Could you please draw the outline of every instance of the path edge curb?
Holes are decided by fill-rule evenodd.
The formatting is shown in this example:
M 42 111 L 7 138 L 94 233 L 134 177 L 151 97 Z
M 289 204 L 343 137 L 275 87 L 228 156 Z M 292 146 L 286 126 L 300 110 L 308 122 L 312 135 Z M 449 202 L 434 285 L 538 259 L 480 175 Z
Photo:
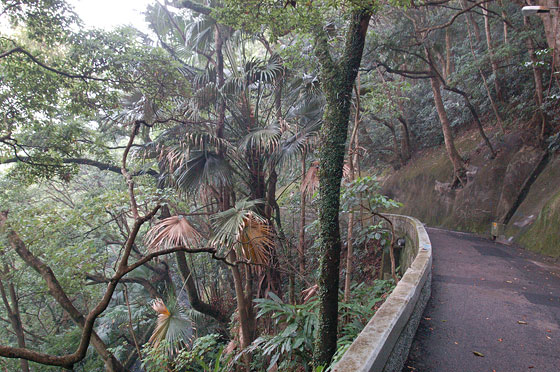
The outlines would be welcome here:
M 397 235 L 406 234 L 413 243 L 416 251 L 416 257 L 393 291 L 348 349 L 339 362 L 334 365 L 332 372 L 400 372 L 408 356 L 409 351 L 420 320 L 431 293 L 432 246 L 428 235 L 423 225 L 418 219 L 406 215 L 385 215 L 392 221 Z

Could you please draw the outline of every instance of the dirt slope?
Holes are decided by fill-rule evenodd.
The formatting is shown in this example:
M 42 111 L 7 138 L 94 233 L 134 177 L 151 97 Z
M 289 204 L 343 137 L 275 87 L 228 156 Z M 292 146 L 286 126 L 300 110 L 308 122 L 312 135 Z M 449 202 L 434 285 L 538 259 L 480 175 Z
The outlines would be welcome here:
M 475 130 L 467 131 L 457 137 L 456 144 L 463 158 L 468 159 L 469 179 L 466 186 L 459 190 L 450 190 L 445 183 L 451 179 L 452 167 L 445 153 L 443 146 L 426 150 L 419 153 L 404 167 L 387 175 L 383 183 L 384 193 L 405 204 L 398 212 L 417 217 L 430 226 L 444 227 L 455 230 L 486 234 L 490 234 L 490 226 L 493 221 L 502 221 L 515 204 L 519 202 L 519 196 L 525 184 L 543 157 L 544 151 L 527 143 L 530 133 L 515 132 L 502 135 L 493 128 L 487 128 L 499 153 L 495 159 L 490 159 L 489 152 Z M 559 154 L 549 157 L 546 166 L 531 185 L 523 200 L 505 228 L 505 239 L 518 243 L 528 249 L 554 257 L 560 257 L 560 158 Z

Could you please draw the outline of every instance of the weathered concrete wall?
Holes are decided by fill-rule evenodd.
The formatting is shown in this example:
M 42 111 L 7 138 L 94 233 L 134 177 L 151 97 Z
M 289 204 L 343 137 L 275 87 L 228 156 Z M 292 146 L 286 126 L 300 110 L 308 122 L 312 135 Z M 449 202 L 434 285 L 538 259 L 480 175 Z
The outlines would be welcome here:
M 417 251 L 416 257 L 392 293 L 372 318 L 341 359 L 332 369 L 337 372 L 396 372 L 401 370 L 406 359 L 421 316 L 431 292 L 431 273 L 432 257 L 431 244 L 427 233 L 422 224 L 418 220 L 407 216 L 391 215 L 390 217 L 397 233 L 406 235 Z
M 401 372 L 405 362 L 406 362 L 411 346 L 422 316 L 431 294 L 431 269 L 430 274 L 421 291 L 420 296 L 412 313 L 408 322 L 396 342 L 392 352 L 384 367 L 383 372 Z

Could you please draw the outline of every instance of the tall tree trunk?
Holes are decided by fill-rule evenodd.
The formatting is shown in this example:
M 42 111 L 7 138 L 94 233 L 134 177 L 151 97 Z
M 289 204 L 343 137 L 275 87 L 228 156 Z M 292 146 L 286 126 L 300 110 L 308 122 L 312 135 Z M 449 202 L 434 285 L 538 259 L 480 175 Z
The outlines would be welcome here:
M 554 9 L 548 13 L 539 14 L 540 18 L 542 19 L 548 46 L 553 52 L 553 71 L 560 71 L 560 46 L 559 48 L 560 40 L 560 11 Z M 558 0 L 537 0 L 534 5 L 540 5 L 550 7 L 558 7 Z
M 243 286 L 244 281 L 238 266 L 236 265 L 231 267 L 236 295 L 238 309 L 240 333 L 240 347 L 243 349 L 249 346 L 255 338 L 256 320 L 252 305 L 246 295 Z M 235 252 L 231 251 L 229 257 L 232 262 L 236 262 L 237 258 Z
M 298 255 L 299 270 L 302 281 L 305 276 L 306 265 L 305 260 L 305 252 L 306 248 L 305 235 L 306 211 L 306 192 L 302 191 L 300 195 L 300 215 L 299 232 Z M 302 155 L 301 162 L 301 175 L 302 181 L 305 177 L 306 171 L 306 152 L 304 151 Z
M 446 59 L 443 54 L 439 51 L 436 51 L 436 55 L 440 66 L 441 68 L 441 74 L 444 80 L 447 80 L 448 77 Z
M 229 317 L 221 312 L 218 308 L 201 300 L 198 291 L 195 281 L 188 265 L 185 252 L 179 251 L 176 254 L 176 260 L 180 275 L 184 283 L 190 305 L 195 310 L 211 317 L 218 321 L 222 327 L 227 327 L 229 321 Z
M 393 138 L 393 149 L 395 156 L 403 166 L 410 158 L 410 145 L 409 141 L 410 139 L 408 129 L 408 122 L 402 115 L 398 115 L 398 119 L 403 126 L 401 138 L 401 147 L 399 150 L 398 137 L 396 133 L 396 127 L 388 121 L 377 117 L 375 119 L 383 124 L 391 131 Z M 397 100 L 395 100 L 391 91 L 382 72 L 377 67 L 378 74 L 386 88 L 387 95 L 392 104 L 397 106 L 402 114 L 404 115 L 404 109 L 401 98 L 399 93 L 396 94 L 399 96 Z
M 2 281 L 0 278 L 0 293 L 9 319 L 17 339 L 18 348 L 26 348 L 25 336 L 19 309 L 19 301 L 13 283 L 8 283 L 10 299 L 9 301 Z M 20 359 L 21 372 L 30 372 L 28 361 L 24 359 Z M 8 273 L 8 270 L 4 271 Z
M 471 113 L 476 124 L 480 135 L 482 139 L 483 139 L 491 154 L 491 159 L 495 158 L 496 153 L 491 143 L 484 130 L 483 126 L 481 122 L 478 114 L 475 108 L 471 102 L 467 93 L 457 88 L 453 88 L 445 85 L 444 89 L 460 94 L 463 98 L 467 107 Z
M 468 25 L 473 28 L 477 42 L 480 43 L 481 41 L 481 35 L 480 28 L 478 24 L 474 18 L 474 14 L 476 14 L 471 11 L 466 12 L 467 23 Z M 467 0 L 461 0 L 461 4 L 463 8 L 464 9 L 468 7 Z
M 319 176 L 319 220 L 321 245 L 320 246 L 318 291 L 319 302 L 318 336 L 315 342 L 313 361 L 315 366 L 327 366 L 337 349 L 338 301 L 340 258 L 341 245 L 339 219 L 340 187 L 342 176 L 353 86 L 360 66 L 366 35 L 371 13 L 364 9 L 353 11 L 346 37 L 345 49 L 339 61 L 335 62 L 331 54 L 328 38 L 321 24 L 316 30 L 316 40 L 315 53 L 321 65 L 321 82 L 326 101 L 321 132 L 321 146 L 319 154 L 320 163 Z
M 401 151 L 403 162 L 403 164 L 407 162 L 411 157 L 412 150 L 411 149 L 410 140 L 409 123 L 407 119 L 403 115 L 399 115 L 397 119 L 401 124 L 402 128 L 401 137 Z
M 438 77 L 434 75 L 430 79 L 431 84 L 434 97 L 434 101 L 436 108 L 442 127 L 444 137 L 445 147 L 454 169 L 452 183 L 454 187 L 465 184 L 466 178 L 466 171 L 464 167 L 464 162 L 456 149 L 452 131 L 443 102 L 440 89 L 440 82 Z
M 348 149 L 348 164 L 349 168 L 348 177 L 348 181 L 352 182 L 355 178 L 355 165 L 358 161 L 358 151 L 359 147 L 358 138 L 358 129 L 360 125 L 360 75 L 358 74 L 355 87 L 356 102 L 355 107 L 354 126 Z M 354 216 L 354 211 L 350 209 L 348 218 L 347 237 L 346 276 L 345 274 L 344 295 L 344 301 L 349 302 L 351 295 L 351 287 L 353 268 L 353 238 Z
M 278 269 L 278 258 L 276 246 L 270 250 L 270 259 L 264 275 L 266 276 L 264 281 L 262 282 L 263 286 L 257 290 L 257 295 L 265 294 L 267 290 L 276 293 L 280 293 L 282 287 L 281 280 L 281 275 Z M 277 204 L 276 199 L 276 193 L 278 177 L 275 166 L 271 165 L 270 173 L 267 182 L 265 217 L 272 224 L 272 217 L 274 209 L 279 214 L 280 209 L 274 208 Z M 290 273 L 290 278 L 293 283 L 294 277 L 293 279 L 294 272 Z M 277 224 L 278 230 L 281 230 L 281 225 Z M 280 222 L 280 216 L 275 220 Z M 283 231 L 278 231 L 280 233 L 283 235 Z M 262 290 L 264 286 L 264 292 Z
M 448 26 L 446 29 L 445 27 L 445 33 L 446 55 L 446 75 L 448 76 L 454 72 L 455 68 L 454 58 L 454 54 L 452 50 L 452 43 L 450 29 Z
M 488 51 L 490 58 L 493 73 L 494 77 L 494 85 L 496 92 L 496 97 L 498 101 L 503 101 L 504 98 L 500 83 L 500 77 L 498 68 L 498 64 L 495 56 L 491 33 L 490 22 L 487 8 L 488 4 L 482 7 L 482 11 L 484 16 L 484 20 L 486 39 Z
M 491 94 L 490 89 L 485 76 L 483 72 L 480 67 L 478 67 L 479 73 L 483 81 L 484 86 L 489 100 L 498 124 L 503 134 L 504 128 L 503 123 L 496 104 Z M 470 25 L 467 21 L 467 31 L 471 53 L 475 62 L 478 60 L 474 49 Z M 465 6 L 463 3 L 463 9 Z
M 507 45 L 509 41 L 508 38 L 508 31 L 507 16 L 503 0 L 499 0 L 499 4 L 501 8 L 501 12 L 503 27 L 503 33 L 504 45 Z
M 530 36 L 527 39 L 527 46 L 530 58 L 532 63 L 532 67 L 535 85 L 535 99 L 537 107 L 538 112 L 541 120 L 541 140 L 542 140 L 544 129 L 546 125 L 546 117 L 543 111 L 542 105 L 544 100 L 544 91 L 542 75 L 542 69 L 539 67 L 538 60 L 535 54 L 535 49 L 533 40 Z M 531 28 L 530 20 L 526 17 L 524 17 L 524 23 L 526 30 Z

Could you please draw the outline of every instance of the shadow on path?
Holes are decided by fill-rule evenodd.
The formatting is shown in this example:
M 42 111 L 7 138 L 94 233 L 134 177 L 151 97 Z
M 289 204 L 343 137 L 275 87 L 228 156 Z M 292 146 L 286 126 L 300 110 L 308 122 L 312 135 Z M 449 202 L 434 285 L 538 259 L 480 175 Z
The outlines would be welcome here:
M 521 249 L 496 243 L 473 235 L 428 228 L 433 250 L 433 271 L 432 296 L 426 308 L 415 338 L 403 372 L 519 372 L 523 371 L 560 372 L 560 281 L 559 268 L 535 260 L 534 255 Z

